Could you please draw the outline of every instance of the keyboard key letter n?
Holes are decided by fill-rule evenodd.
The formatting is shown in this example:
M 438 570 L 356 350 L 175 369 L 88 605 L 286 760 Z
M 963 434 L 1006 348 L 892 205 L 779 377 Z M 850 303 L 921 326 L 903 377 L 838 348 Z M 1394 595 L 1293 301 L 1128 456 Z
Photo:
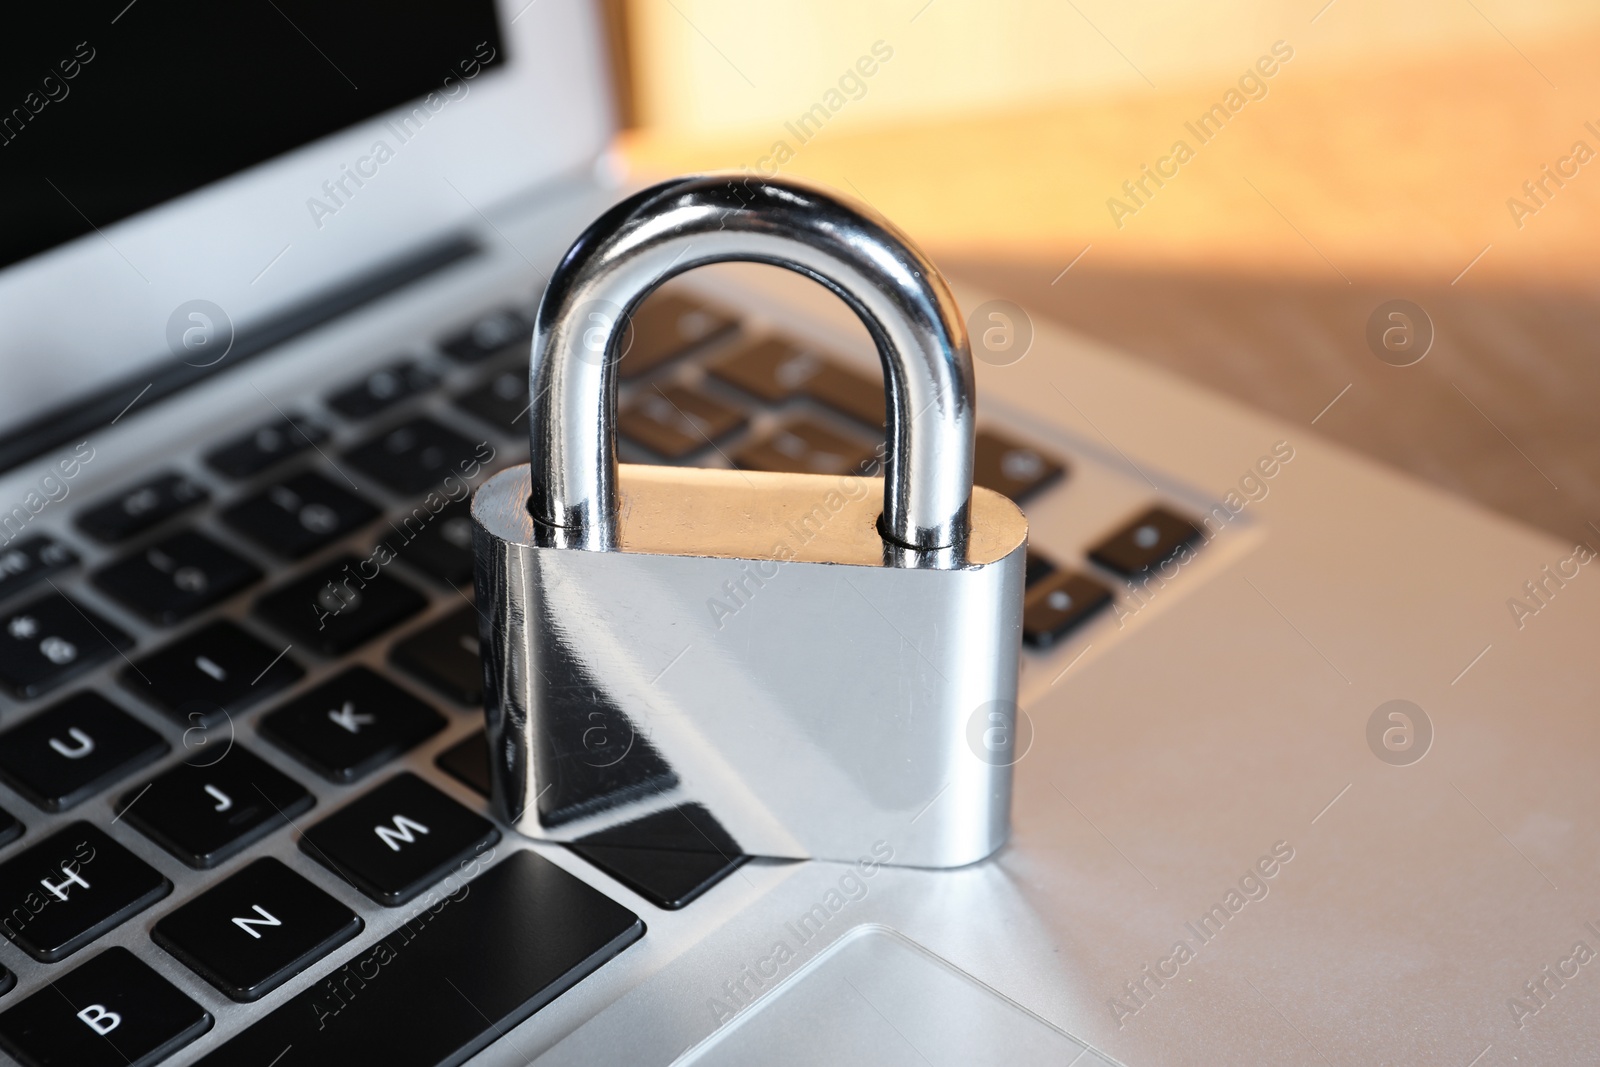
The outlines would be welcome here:
M 258 904 L 253 904 L 252 909 L 260 918 L 244 917 L 234 917 L 230 921 L 254 939 L 260 939 L 261 935 L 253 926 L 275 927 L 283 925 L 280 920 Z

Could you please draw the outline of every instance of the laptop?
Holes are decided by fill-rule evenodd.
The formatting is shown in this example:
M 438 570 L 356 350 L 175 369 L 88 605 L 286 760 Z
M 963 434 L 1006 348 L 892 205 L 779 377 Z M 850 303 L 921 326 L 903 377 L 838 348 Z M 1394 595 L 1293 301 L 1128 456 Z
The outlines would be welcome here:
M 689 807 L 567 844 L 534 843 L 495 823 L 488 804 L 468 495 L 492 473 L 526 460 L 530 320 L 550 269 L 583 226 L 618 197 L 602 26 L 588 5 L 514 0 L 177 10 L 148 0 L 12 17 L 0 116 L 0 877 L 0 1055 L 27 1065 L 844 1064 L 1589 1063 L 1600 1046 L 1595 634 L 1600 632 L 1599 541 L 1562 544 L 1041 321 L 953 278 L 978 357 L 977 481 L 1018 501 L 1031 525 L 1011 839 L 991 858 L 953 871 L 899 867 L 891 834 L 850 863 L 751 857 L 711 813 Z M 820 287 L 770 267 L 694 271 L 648 298 L 621 363 L 618 431 L 624 460 L 778 471 L 847 472 L 882 439 L 882 375 L 865 329 Z M 905 810 L 908 827 L 945 801 L 936 793 Z

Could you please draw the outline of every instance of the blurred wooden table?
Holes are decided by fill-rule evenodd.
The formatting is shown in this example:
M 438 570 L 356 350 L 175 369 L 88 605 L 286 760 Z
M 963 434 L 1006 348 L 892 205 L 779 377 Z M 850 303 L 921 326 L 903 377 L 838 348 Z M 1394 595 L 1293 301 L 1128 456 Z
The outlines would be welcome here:
M 1599 545 L 1600 451 L 1600 103 L 1600 36 L 1351 69 L 1324 67 L 1309 37 L 1267 83 L 1268 95 L 1248 103 L 1203 145 L 1184 127 L 1224 97 L 1228 81 L 1129 100 L 953 119 L 938 126 L 862 131 L 831 127 L 799 149 L 781 173 L 823 181 L 867 200 L 914 235 L 947 269 L 1048 317 L 1297 423 L 1414 474 L 1570 540 L 1582 536 Z M 784 132 L 779 128 L 721 144 L 681 144 L 634 133 L 623 141 L 624 156 L 641 176 L 754 164 Z M 1366 319 L 1379 303 L 1398 296 L 1420 303 L 1434 321 L 1438 339 L 1424 361 L 1404 369 L 1383 364 L 1366 347 Z M 1117 226 L 1106 202 L 1168 152 L 1180 138 L 1196 153 Z M 1592 162 L 1560 164 L 1580 140 L 1597 155 Z M 1541 168 L 1577 170 L 1557 187 Z M 1543 179 L 1546 191 L 1535 202 L 1522 183 Z M 1514 217 L 1511 196 L 1538 210 Z

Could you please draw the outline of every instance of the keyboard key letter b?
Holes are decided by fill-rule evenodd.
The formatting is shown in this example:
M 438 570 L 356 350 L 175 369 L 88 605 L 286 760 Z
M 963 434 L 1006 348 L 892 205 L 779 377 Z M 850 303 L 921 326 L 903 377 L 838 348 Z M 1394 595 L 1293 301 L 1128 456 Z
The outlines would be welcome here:
M 77 1012 L 75 1016 L 101 1036 L 105 1036 L 120 1025 L 121 1019 L 120 1014 L 108 1010 L 103 1005 L 95 1004 L 87 1007 Z

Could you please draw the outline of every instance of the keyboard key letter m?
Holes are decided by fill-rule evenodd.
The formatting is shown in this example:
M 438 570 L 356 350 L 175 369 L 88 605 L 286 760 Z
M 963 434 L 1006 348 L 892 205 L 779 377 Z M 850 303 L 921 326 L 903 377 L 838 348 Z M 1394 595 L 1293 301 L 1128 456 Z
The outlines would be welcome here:
M 395 815 L 392 820 L 392 826 L 378 826 L 374 828 L 377 835 L 391 851 L 400 852 L 400 843 L 410 844 L 416 840 L 414 833 L 425 835 L 430 832 L 427 827 L 403 815 Z

